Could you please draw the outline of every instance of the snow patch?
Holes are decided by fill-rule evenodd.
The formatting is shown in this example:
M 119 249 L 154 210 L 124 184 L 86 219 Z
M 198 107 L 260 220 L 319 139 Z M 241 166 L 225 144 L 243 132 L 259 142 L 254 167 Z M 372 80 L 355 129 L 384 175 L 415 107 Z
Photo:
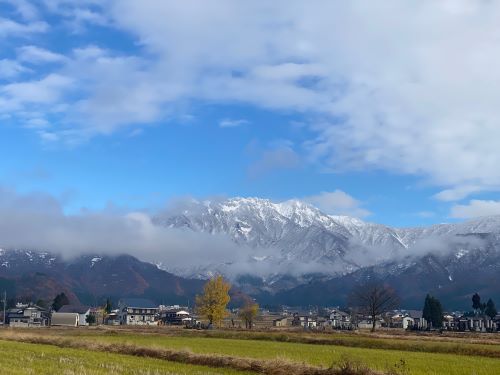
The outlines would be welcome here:
M 91 266 L 90 266 L 91 268 L 97 263 L 103 259 L 100 257 L 95 257 L 91 259 Z

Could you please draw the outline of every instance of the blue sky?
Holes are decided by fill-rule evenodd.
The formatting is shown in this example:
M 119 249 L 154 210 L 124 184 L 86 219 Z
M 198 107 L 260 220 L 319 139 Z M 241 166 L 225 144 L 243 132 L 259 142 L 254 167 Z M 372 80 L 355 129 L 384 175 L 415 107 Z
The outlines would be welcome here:
M 496 17 L 500 12 L 495 4 L 462 2 L 411 2 L 403 6 L 383 1 L 376 7 L 360 2 L 314 1 L 306 7 L 304 2 L 207 2 L 82 0 L 0 1 L 0 186 L 19 195 L 40 192 L 56 198 L 68 214 L 89 210 L 117 209 L 124 210 L 156 209 L 177 197 L 256 196 L 278 201 L 294 198 L 314 203 L 328 213 L 353 215 L 371 221 L 397 226 L 426 225 L 500 213 L 500 147 L 500 111 L 497 105 L 500 58 Z

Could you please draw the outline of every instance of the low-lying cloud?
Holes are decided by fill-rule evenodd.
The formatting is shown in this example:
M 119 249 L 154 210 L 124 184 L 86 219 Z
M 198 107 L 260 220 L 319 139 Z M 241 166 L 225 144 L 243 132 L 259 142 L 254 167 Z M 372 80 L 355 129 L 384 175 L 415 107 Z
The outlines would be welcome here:
M 164 267 L 175 267 L 182 268 L 205 264 L 216 264 L 228 262 L 235 262 L 242 257 L 248 256 L 245 247 L 238 247 L 224 235 L 214 235 L 158 226 L 153 224 L 149 215 L 144 212 L 130 212 L 125 214 L 105 211 L 91 212 L 83 212 L 76 214 L 65 214 L 59 201 L 50 195 L 40 193 L 20 194 L 12 190 L 0 189 L 0 247 L 6 249 L 19 249 L 47 251 L 69 258 L 84 254 L 102 254 L 107 255 L 130 254 L 144 261 L 161 262 Z
M 485 246 L 485 240 L 477 236 L 460 235 L 461 231 L 444 233 L 418 232 L 408 248 L 389 241 L 386 245 L 370 245 L 358 239 L 350 239 L 346 254 L 333 262 L 314 258 L 309 261 L 285 258 L 278 247 L 251 247 L 243 242 L 238 244 L 226 235 L 165 226 L 152 217 L 156 215 L 181 215 L 188 209 L 193 216 L 201 212 L 202 206 L 184 199 L 172 203 L 166 212 L 126 212 L 122 210 L 81 211 L 75 214 L 65 214 L 62 203 L 52 195 L 41 193 L 21 194 L 13 190 L 0 188 L 0 248 L 42 251 L 48 251 L 68 259 L 82 255 L 109 255 L 130 254 L 144 261 L 159 264 L 165 269 L 188 275 L 210 271 L 221 272 L 233 279 L 242 274 L 250 274 L 263 277 L 278 274 L 298 276 L 315 273 L 336 274 L 353 271 L 359 268 L 394 261 L 406 264 L 426 255 L 444 256 L 460 249 L 473 249 Z

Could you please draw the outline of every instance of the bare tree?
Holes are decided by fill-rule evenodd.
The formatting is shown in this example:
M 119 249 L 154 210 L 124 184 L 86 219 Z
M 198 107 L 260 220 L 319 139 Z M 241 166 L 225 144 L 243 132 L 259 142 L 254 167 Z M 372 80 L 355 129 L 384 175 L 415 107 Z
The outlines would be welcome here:
M 368 281 L 354 287 L 349 298 L 349 304 L 353 307 L 358 308 L 363 313 L 370 316 L 372 320 L 372 327 L 371 332 L 375 331 L 376 325 L 376 317 L 399 306 L 400 299 L 396 292 L 390 286 L 379 281 Z

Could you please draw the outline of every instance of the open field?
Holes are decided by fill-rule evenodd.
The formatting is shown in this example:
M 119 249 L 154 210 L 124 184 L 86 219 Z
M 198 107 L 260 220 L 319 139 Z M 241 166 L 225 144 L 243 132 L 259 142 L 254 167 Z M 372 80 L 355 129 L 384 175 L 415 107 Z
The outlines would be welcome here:
M 2 374 L 14 375 L 19 374 L 96 374 L 138 374 L 142 375 L 165 374 L 175 374 L 196 375 L 217 374 L 238 375 L 251 374 L 248 372 L 243 372 L 230 369 L 215 369 L 204 366 L 198 366 L 149 358 L 138 359 L 132 356 L 67 348 L 63 348 L 47 345 L 13 342 L 0 340 L 0 350 L 2 354 L 0 358 L 0 370 Z
M 312 334 L 293 332 L 279 333 L 265 332 L 197 331 L 171 329 L 167 328 L 137 329 L 52 329 L 43 330 L 9 330 L 0 333 L 0 338 L 15 340 L 22 336 L 39 337 L 50 340 L 61 346 L 101 344 L 110 348 L 125 347 L 152 348 L 153 350 L 190 353 L 194 356 L 218 356 L 227 360 L 233 359 L 239 364 L 242 358 L 257 361 L 272 361 L 277 359 L 285 363 L 301 363 L 312 368 L 326 368 L 346 360 L 362 363 L 372 369 L 387 373 L 391 371 L 401 374 L 433 374 L 482 375 L 498 373 L 500 366 L 500 346 L 498 336 L 470 337 L 448 337 L 377 334 Z M 270 373 L 256 364 L 236 368 L 252 370 L 263 373 Z M 136 364 L 162 360 L 148 358 L 134 358 Z M 196 366 L 184 365 L 189 367 L 178 373 L 198 373 Z M 117 354 L 107 354 L 127 358 L 131 357 Z M 89 351 L 82 349 L 70 349 L 82 352 Z M 164 361 L 168 365 L 173 366 L 172 362 Z M 65 351 L 69 349 L 54 348 Z M 233 367 L 234 363 L 227 366 Z M 199 364 L 204 362 L 193 362 Z

